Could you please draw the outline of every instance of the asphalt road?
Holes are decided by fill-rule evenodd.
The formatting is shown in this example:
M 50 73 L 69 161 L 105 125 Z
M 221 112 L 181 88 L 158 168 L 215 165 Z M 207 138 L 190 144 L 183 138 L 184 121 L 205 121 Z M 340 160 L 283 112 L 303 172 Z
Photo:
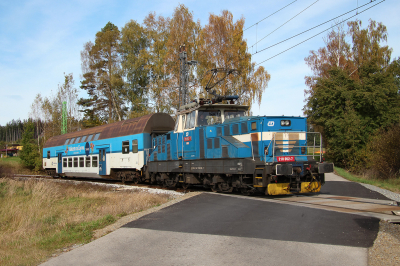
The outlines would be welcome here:
M 42 265 L 249 265 L 367 265 L 367 248 L 372 246 L 379 229 L 379 219 L 349 214 L 256 200 L 250 198 L 231 197 L 209 193 L 203 193 L 126 224 L 125 226 L 93 242 L 50 260 Z M 360 185 L 342 180 L 338 177 L 331 175 L 321 193 L 337 195 L 386 199 L 378 193 L 371 191 Z

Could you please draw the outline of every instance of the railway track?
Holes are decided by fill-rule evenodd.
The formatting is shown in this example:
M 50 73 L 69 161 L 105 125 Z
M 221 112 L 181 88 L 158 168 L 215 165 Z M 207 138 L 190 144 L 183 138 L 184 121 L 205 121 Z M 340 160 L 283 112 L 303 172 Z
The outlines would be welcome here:
M 133 182 L 125 181 L 127 182 L 122 182 L 118 180 L 109 179 L 95 178 L 86 178 L 82 177 L 72 178 L 66 177 L 60 178 L 56 178 L 56 179 L 51 176 L 45 175 L 27 175 L 15 174 L 11 177 L 20 179 L 23 178 L 36 178 L 40 179 L 61 180 L 75 181 L 88 182 L 93 182 L 97 184 L 106 184 L 123 185 L 140 188 L 158 189 L 163 190 L 180 192 L 181 193 L 198 192 L 205 191 L 205 189 L 200 188 L 202 187 L 196 188 L 190 188 L 186 189 L 180 188 L 176 188 L 166 187 L 158 185 L 146 184 L 134 184 Z

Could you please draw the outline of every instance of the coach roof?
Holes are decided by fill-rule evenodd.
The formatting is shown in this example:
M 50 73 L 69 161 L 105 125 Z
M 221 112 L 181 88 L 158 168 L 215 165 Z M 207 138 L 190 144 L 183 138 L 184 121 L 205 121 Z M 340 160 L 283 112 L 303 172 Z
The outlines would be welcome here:
M 150 134 L 154 132 L 163 133 L 173 130 L 175 123 L 173 119 L 170 115 L 163 113 L 155 113 L 136 118 L 134 118 L 109 124 L 104 125 L 69 133 L 57 136 L 52 137 L 46 141 L 44 148 L 56 146 L 63 146 L 67 139 L 68 139 L 100 133 L 99 140 L 143 133 L 148 133 Z

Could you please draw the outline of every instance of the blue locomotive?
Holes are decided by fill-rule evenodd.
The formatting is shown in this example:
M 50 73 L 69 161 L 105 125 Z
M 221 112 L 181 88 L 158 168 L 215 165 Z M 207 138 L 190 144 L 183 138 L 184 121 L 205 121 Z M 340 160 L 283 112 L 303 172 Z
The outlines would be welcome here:
M 98 177 L 118 179 L 125 181 L 158 183 L 170 187 L 181 186 L 185 188 L 191 185 L 201 185 L 217 192 L 226 192 L 239 191 L 245 194 L 260 192 L 268 195 L 319 192 L 324 182 L 324 173 L 333 172 L 333 164 L 322 162 L 322 140 L 320 134 L 307 132 L 307 121 L 304 117 L 274 116 L 246 116 L 247 106 L 233 104 L 232 98 L 225 98 L 219 101 L 200 99 L 181 107 L 175 119 L 167 114 L 158 113 L 53 137 L 47 141 L 43 150 L 43 166 L 51 176 L 88 177 Z M 228 99 L 227 103 L 221 102 Z

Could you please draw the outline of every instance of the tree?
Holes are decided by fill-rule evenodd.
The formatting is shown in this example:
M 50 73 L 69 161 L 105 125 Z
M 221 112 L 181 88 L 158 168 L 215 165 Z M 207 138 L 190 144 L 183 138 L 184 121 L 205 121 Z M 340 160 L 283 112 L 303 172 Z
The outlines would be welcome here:
M 199 65 L 197 75 L 204 78 L 200 81 L 202 86 L 206 85 L 210 76 L 204 76 L 209 69 L 216 68 L 237 69 L 240 74 L 236 76 L 229 76 L 222 84 L 218 85 L 214 88 L 218 94 L 240 95 L 239 103 L 251 106 L 253 101 L 257 101 L 260 105 L 263 92 L 267 86 L 270 76 L 262 66 L 255 68 L 255 62 L 251 63 L 251 59 L 250 54 L 246 53 L 247 47 L 247 43 L 243 38 L 244 17 L 233 23 L 233 14 L 226 10 L 219 16 L 210 13 L 209 22 L 201 31 L 199 36 L 197 57 L 199 61 Z
M 21 144 L 23 148 L 20 154 L 20 158 L 22 162 L 23 162 L 25 166 L 31 169 L 36 168 L 37 170 L 40 169 L 41 165 L 40 154 L 38 151 L 37 146 L 35 143 L 34 136 L 34 130 L 35 126 L 33 122 L 30 120 L 25 124 L 24 128 L 24 132 L 22 136 L 22 139 Z
M 83 59 L 82 66 L 87 68 L 88 64 L 90 71 L 84 74 L 81 88 L 87 90 L 95 88 L 92 93 L 88 92 L 89 98 L 80 100 L 79 104 L 84 107 L 84 113 L 93 113 L 103 107 L 106 107 L 107 113 L 106 121 L 109 123 L 116 120 L 122 120 L 126 109 L 123 100 L 122 93 L 124 85 L 123 76 L 120 65 L 120 56 L 119 52 L 120 32 L 117 26 L 109 22 L 96 35 L 95 43 L 92 47 L 90 44 L 85 44 L 84 50 L 81 54 Z M 94 107 L 95 111 L 89 111 L 89 109 Z M 84 57 L 87 52 L 88 57 Z M 91 119 L 87 117 L 84 119 Z
M 121 29 L 121 43 L 120 47 L 122 68 L 126 77 L 126 81 L 124 93 L 126 98 L 126 101 L 130 103 L 131 107 L 130 113 L 127 116 L 132 117 L 141 116 L 148 113 L 146 104 L 148 103 L 146 86 L 147 88 L 150 83 L 150 68 L 148 67 L 150 59 L 150 50 L 149 52 L 150 41 L 149 34 L 147 30 L 135 21 L 131 20 Z
M 329 33 L 326 43 L 327 47 L 321 49 L 317 52 L 312 51 L 310 56 L 305 59 L 307 63 L 312 69 L 316 76 L 306 77 L 306 83 L 310 88 L 306 91 L 307 99 L 304 111 L 315 128 L 321 129 L 327 144 L 327 157 L 342 166 L 357 170 L 365 167 L 365 148 L 371 135 L 375 134 L 377 130 L 387 128 L 396 123 L 399 118 L 400 104 L 398 92 L 398 87 L 394 73 L 395 67 L 388 64 L 391 49 L 386 46 L 381 46 L 380 42 L 386 40 L 386 29 L 381 23 L 377 24 L 371 20 L 368 29 L 360 29 L 361 22 L 348 22 L 349 32 L 352 42 L 349 46 L 345 45 L 342 33 Z M 347 48 L 338 50 L 337 39 L 331 36 L 340 36 L 341 42 Z

